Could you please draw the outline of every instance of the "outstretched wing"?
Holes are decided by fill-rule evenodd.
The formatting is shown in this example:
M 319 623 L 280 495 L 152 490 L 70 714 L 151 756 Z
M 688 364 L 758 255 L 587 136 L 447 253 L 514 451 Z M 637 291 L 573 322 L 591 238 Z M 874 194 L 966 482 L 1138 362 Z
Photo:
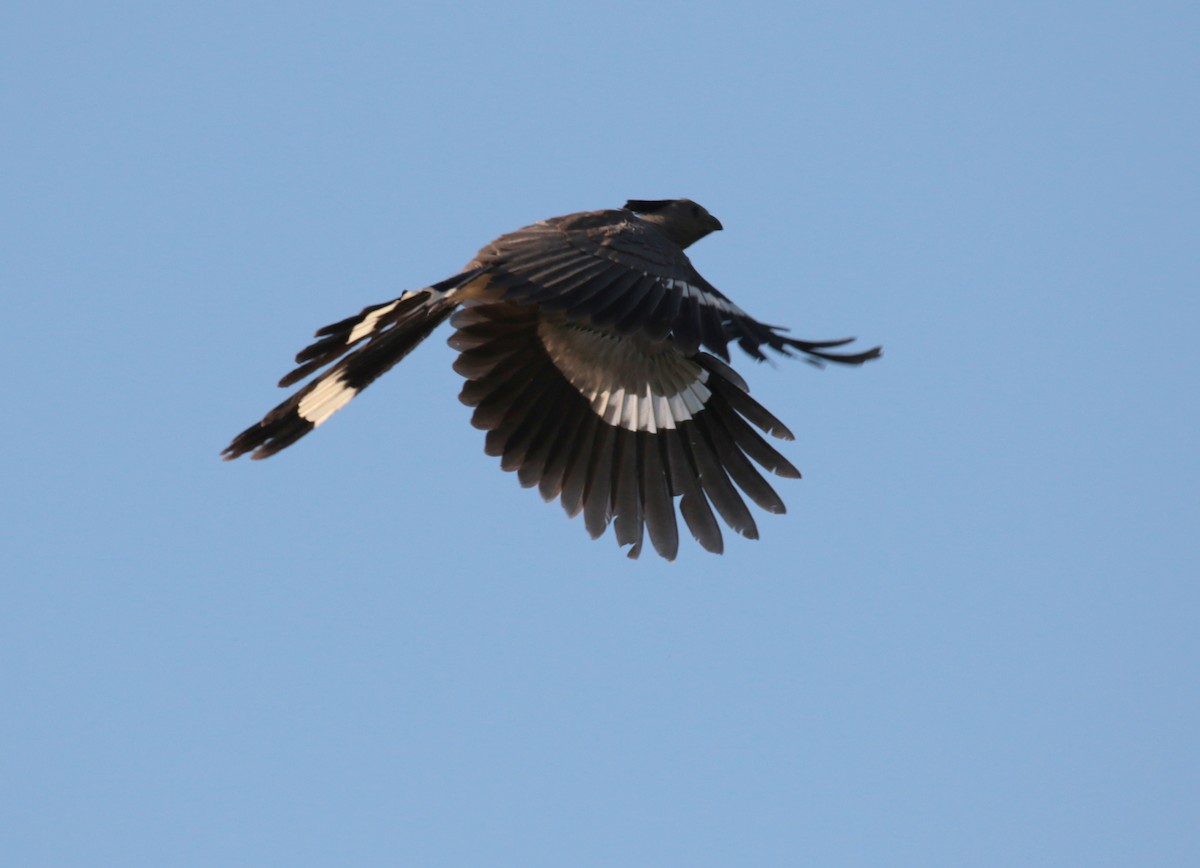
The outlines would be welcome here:
M 527 304 L 624 335 L 639 333 L 652 340 L 670 339 L 683 353 L 692 354 L 704 347 L 728 361 L 728 344 L 734 340 L 753 358 L 764 359 L 763 345 L 786 355 L 797 349 L 815 360 L 859 364 L 880 354 L 877 348 L 858 353 L 829 352 L 854 340 L 804 341 L 784 336 L 781 328 L 760 323 L 699 275 L 681 248 L 629 211 L 607 210 L 550 219 L 506 235 L 481 250 L 472 265 L 488 269 L 490 287 L 502 291 L 503 299 Z
M 631 546 L 630 557 L 639 555 L 646 528 L 658 554 L 673 560 L 679 547 L 674 497 L 690 532 L 706 550 L 721 552 L 724 540 L 712 509 L 737 533 L 757 539 L 757 526 L 740 492 L 770 513 L 783 513 L 785 505 L 752 462 L 781 476 L 797 478 L 800 472 L 753 429 L 752 425 L 785 440 L 793 437 L 782 423 L 749 396 L 745 382 L 727 365 L 704 352 L 690 357 L 669 342 L 654 342 L 637 335 L 622 336 L 576 323 L 561 315 L 548 317 L 529 306 L 501 302 L 479 304 L 458 310 L 450 320 L 457 330 L 449 343 L 461 352 L 454 368 L 467 379 L 459 398 L 474 409 L 472 424 L 487 431 L 485 451 L 501 458 L 502 469 L 516 471 L 523 486 L 537 486 L 546 501 L 559 498 L 568 515 L 583 513 L 586 529 L 595 539 L 612 523 L 619 544 Z

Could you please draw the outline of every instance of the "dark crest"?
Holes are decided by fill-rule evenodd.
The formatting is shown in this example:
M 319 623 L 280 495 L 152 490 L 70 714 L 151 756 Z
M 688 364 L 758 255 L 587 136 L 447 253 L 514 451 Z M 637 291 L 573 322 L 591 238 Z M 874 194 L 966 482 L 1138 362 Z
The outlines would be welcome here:
M 632 199 L 627 201 L 623 208 L 636 213 L 653 213 L 673 204 L 679 200 L 634 200 Z

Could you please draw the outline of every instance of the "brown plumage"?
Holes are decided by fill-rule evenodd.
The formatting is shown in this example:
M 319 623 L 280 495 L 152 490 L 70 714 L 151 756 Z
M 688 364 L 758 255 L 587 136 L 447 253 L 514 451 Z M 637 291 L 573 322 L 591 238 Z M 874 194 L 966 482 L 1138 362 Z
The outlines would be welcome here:
M 789 429 L 750 397 L 745 381 L 726 364 L 731 340 L 756 359 L 764 359 L 764 347 L 786 355 L 798 351 L 811 361 L 859 364 L 880 355 L 879 347 L 852 354 L 838 350 L 852 339 L 802 342 L 754 319 L 701 277 L 683 250 L 722 225 L 692 200 L 630 200 L 623 209 L 584 212 L 546 220 L 505 235 L 483 248 L 458 276 L 364 310 L 317 332 L 318 340 L 296 355 L 297 367 L 279 382 L 288 387 L 333 364 L 231 442 L 224 457 L 268 457 L 301 438 L 400 360 L 447 318 L 455 328 L 449 344 L 461 352 L 453 367 L 467 379 L 460 398 L 474 409 L 472 423 L 487 432 L 485 450 L 547 500 L 558 498 L 569 515 L 583 514 L 586 529 L 596 538 L 612 523 L 617 541 L 638 556 L 646 529 L 658 554 L 673 560 L 679 547 L 675 499 L 689 531 L 705 549 L 720 553 L 724 543 L 712 509 L 737 533 L 757 539 L 757 527 L 741 493 L 768 512 L 783 513 L 784 504 L 755 465 L 786 478 L 800 475 L 754 428 L 791 440 Z

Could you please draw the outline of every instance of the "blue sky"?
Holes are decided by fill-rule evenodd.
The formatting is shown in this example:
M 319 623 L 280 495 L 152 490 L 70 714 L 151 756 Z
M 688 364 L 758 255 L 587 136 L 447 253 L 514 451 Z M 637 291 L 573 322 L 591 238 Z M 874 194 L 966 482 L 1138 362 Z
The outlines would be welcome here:
M 0 623 L 0 852 L 19 865 L 1184 865 L 1200 861 L 1200 516 L 1196 449 L 1200 175 L 1199 11 L 1187 3 L 459 4 L 89 4 L 13 2 L 0 35 L 4 355 L 7 372 Z M 696 198 L 726 224 L 691 250 L 697 268 L 750 312 L 811 339 L 853 335 L 885 346 L 885 359 L 855 370 L 736 361 L 758 398 L 798 433 L 785 450 L 806 478 L 779 483 L 790 514 L 760 517 L 761 541 L 729 538 L 722 558 L 685 545 L 677 562 L 627 561 L 609 537 L 597 543 L 484 455 L 441 334 L 299 446 L 266 462 L 222 464 L 219 449 L 279 399 L 273 384 L 316 327 L 451 274 L 494 236 L 546 216 L 671 195 Z

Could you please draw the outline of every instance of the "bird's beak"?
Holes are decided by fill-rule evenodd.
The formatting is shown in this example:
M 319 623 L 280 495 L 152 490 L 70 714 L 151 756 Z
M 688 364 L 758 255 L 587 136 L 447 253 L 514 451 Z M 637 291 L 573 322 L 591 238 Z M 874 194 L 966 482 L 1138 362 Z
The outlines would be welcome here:
M 720 221 L 716 218 L 710 215 L 709 216 L 710 222 L 710 226 L 713 231 L 720 231 L 724 229 Z

